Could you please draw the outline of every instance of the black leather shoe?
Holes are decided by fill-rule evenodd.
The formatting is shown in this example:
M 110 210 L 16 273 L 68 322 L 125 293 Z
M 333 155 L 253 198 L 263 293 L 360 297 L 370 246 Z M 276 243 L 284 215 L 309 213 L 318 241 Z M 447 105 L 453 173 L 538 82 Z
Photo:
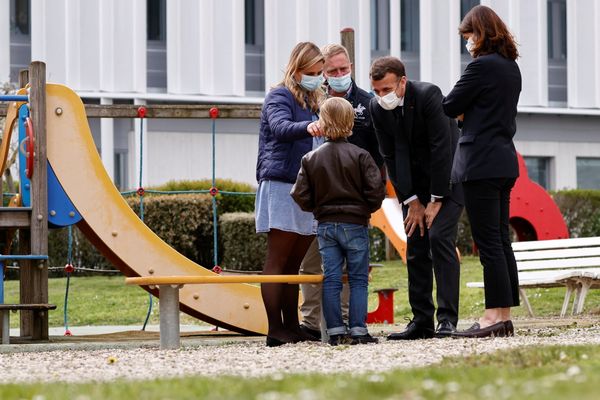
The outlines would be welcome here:
M 514 336 L 514 328 L 513 324 L 511 320 L 506 320 L 508 321 L 504 321 L 506 333 L 506 336 Z
M 479 323 L 475 323 L 468 329 L 464 331 L 459 332 L 455 332 L 450 336 L 457 338 L 473 338 L 496 337 L 502 337 L 506 336 L 506 330 L 505 321 L 499 322 L 484 328 L 480 328 Z
M 352 345 L 365 344 L 369 344 L 373 343 L 376 344 L 378 343 L 378 339 L 373 337 L 369 334 L 364 334 L 366 335 L 355 336 L 351 336 L 351 340 L 350 344 Z
M 434 337 L 434 332 L 433 328 L 422 327 L 411 321 L 407 326 L 405 330 L 401 332 L 395 333 L 390 334 L 387 338 L 387 340 L 409 340 L 428 339 Z
M 300 326 L 300 330 L 304 333 L 315 338 L 313 339 L 317 341 L 321 339 L 321 334 L 320 330 L 318 330 L 312 329 L 302 324 Z
M 281 346 L 288 343 L 280 340 L 273 337 L 267 336 L 266 339 L 266 346 L 269 347 L 276 347 Z
M 449 321 L 441 321 L 438 325 L 435 335 L 436 338 L 444 338 L 449 337 L 453 334 L 452 333 L 456 332 L 456 328 L 454 324 L 453 324 Z
M 341 335 L 331 335 L 330 334 L 328 343 L 332 346 L 342 345 L 351 344 L 352 340 L 349 336 L 344 334 L 339 334 Z

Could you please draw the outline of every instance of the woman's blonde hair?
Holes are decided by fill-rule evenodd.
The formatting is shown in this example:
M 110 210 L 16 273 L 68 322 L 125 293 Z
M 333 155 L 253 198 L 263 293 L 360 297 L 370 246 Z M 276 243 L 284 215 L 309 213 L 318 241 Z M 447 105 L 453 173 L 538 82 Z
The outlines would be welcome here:
M 320 128 L 329 139 L 345 138 L 352 135 L 352 130 L 354 123 L 354 117 L 355 115 L 353 106 L 346 99 L 339 97 L 333 97 L 326 100 L 322 105 L 320 109 L 319 122 Z
M 294 77 L 295 73 L 306 70 L 319 62 L 324 62 L 324 58 L 319 48 L 313 42 L 299 42 L 293 49 L 291 53 L 290 58 L 285 71 L 284 78 L 280 84 L 289 89 L 298 103 L 304 108 L 309 108 L 315 113 L 318 109 L 320 104 L 323 100 L 325 95 L 321 87 L 313 91 L 307 91 L 301 87 Z

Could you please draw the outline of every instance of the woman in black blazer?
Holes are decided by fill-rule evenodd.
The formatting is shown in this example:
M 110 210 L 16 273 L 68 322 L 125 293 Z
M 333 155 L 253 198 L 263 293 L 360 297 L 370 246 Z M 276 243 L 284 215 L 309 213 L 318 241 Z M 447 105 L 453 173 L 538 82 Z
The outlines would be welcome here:
M 463 182 L 465 206 L 471 225 L 472 236 L 478 249 L 484 273 L 485 295 L 485 312 L 478 322 L 467 330 L 455 334 L 464 337 L 476 337 L 513 335 L 513 326 L 510 320 L 510 307 L 519 306 L 518 278 L 516 264 L 510 241 L 509 226 L 509 211 L 510 193 L 518 175 L 518 162 L 513 139 L 516 129 L 517 105 L 521 88 L 521 76 L 516 60 L 518 53 L 514 39 L 504 23 L 493 10 L 485 6 L 476 6 L 467 13 L 459 27 L 459 32 L 467 42 L 466 46 L 473 58 L 452 90 L 443 101 L 444 112 L 449 116 L 458 118 L 463 124 L 453 164 L 452 182 Z

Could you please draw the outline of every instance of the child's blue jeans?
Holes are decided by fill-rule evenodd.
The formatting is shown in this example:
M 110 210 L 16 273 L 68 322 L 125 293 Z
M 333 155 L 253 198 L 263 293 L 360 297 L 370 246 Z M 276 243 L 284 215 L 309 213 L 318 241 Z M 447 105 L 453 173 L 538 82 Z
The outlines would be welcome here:
M 366 325 L 368 293 L 369 239 L 367 226 L 347 223 L 331 223 L 327 222 L 318 224 L 318 240 L 320 253 L 322 258 L 324 273 L 322 296 L 322 308 L 327 327 L 328 335 L 348 334 L 347 329 L 342 320 L 340 297 L 342 287 L 342 269 L 346 260 L 350 293 L 349 316 L 349 332 L 351 336 L 361 336 L 368 333 Z

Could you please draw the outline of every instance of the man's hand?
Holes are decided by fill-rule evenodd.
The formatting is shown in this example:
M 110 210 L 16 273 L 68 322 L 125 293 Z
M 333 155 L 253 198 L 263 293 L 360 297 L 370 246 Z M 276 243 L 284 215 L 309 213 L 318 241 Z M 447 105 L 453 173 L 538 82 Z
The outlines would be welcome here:
M 442 204 L 441 202 L 430 202 L 427 206 L 424 213 L 425 215 L 425 222 L 428 230 L 429 229 L 430 229 L 434 220 L 439 212 L 441 208 Z
M 425 208 L 422 204 L 419 199 L 415 199 L 408 204 L 409 207 L 407 215 L 404 221 L 405 232 L 406 232 L 408 237 L 412 236 L 412 235 L 417 228 L 417 225 L 420 231 L 420 236 L 424 236 L 425 230 L 424 220 L 425 214 Z
M 307 131 L 310 135 L 314 137 L 318 137 L 323 136 L 323 133 L 321 129 L 318 121 L 312 121 L 307 127 Z

